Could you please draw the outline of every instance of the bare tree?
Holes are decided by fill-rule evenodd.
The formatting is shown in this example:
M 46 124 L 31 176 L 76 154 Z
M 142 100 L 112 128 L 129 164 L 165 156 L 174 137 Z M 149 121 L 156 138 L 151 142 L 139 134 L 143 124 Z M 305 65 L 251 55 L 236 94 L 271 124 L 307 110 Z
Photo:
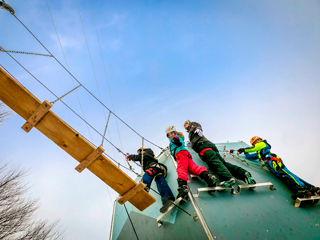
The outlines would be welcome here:
M 0 127 L 1 125 L 1 124 L 7 120 L 8 120 L 9 117 L 15 113 L 10 109 L 8 109 L 4 103 L 0 101 Z
M 26 198 L 26 194 L 29 188 L 23 182 L 23 178 L 27 172 L 16 167 L 9 167 L 8 164 L 2 164 L 0 161 L 0 240 L 14 240 L 51 240 L 64 239 L 63 233 L 57 226 L 57 221 L 51 224 L 47 221 L 39 220 L 34 220 L 37 211 L 39 207 L 37 199 Z

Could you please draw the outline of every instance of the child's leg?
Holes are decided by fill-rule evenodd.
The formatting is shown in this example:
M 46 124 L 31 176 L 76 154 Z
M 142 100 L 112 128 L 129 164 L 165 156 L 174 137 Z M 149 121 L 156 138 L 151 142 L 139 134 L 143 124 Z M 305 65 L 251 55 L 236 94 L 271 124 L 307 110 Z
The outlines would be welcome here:
M 200 166 L 196 164 L 195 164 L 190 153 L 189 152 L 188 159 L 188 169 L 190 173 L 194 174 L 199 176 L 202 172 L 208 172 L 207 168 L 203 167 L 204 166 Z
M 144 174 L 142 178 L 142 182 L 147 185 L 148 188 L 150 189 L 151 184 L 153 179 L 155 175 L 155 174 L 152 170 L 148 169 L 147 169 Z
M 234 165 L 224 160 L 223 159 L 223 163 L 233 176 L 238 179 L 245 181 L 246 177 L 247 170 L 244 169 L 236 165 Z
M 176 156 L 177 166 L 177 170 L 178 178 L 179 178 L 185 181 L 188 181 L 188 156 L 189 152 L 184 150 L 183 151 L 179 151 Z
M 164 175 L 158 175 L 155 177 L 155 181 L 157 185 L 157 188 L 159 192 L 162 197 L 161 199 L 163 204 L 168 200 L 170 200 L 174 201 L 175 199 L 172 192 L 165 179 L 163 176 Z
M 306 184 L 302 181 L 301 181 L 299 177 L 298 177 L 290 171 L 285 167 L 281 169 L 278 169 L 278 178 L 282 180 L 289 188 L 295 192 L 299 191 L 299 190 L 308 188 Z
M 212 169 L 213 172 L 219 176 L 221 182 L 230 180 L 233 176 L 232 175 L 225 165 L 223 163 L 215 151 L 211 150 L 208 150 L 204 152 L 203 151 L 202 155 L 200 154 L 201 159 L 208 164 L 209 168 Z

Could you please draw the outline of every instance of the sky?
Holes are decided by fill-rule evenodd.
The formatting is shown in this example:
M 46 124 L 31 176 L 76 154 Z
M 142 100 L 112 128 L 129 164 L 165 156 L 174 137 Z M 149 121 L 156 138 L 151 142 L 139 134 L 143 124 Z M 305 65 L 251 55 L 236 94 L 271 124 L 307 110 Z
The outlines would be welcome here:
M 164 130 L 169 124 L 184 132 L 183 123 L 188 119 L 199 122 L 203 128 L 205 136 L 215 143 L 240 140 L 249 143 L 252 136 L 260 136 L 271 144 L 273 152 L 282 158 L 288 169 L 312 184 L 320 186 L 320 178 L 317 171 L 320 166 L 318 140 L 320 133 L 320 80 L 320 2 L 314 0 L 302 1 L 298 0 L 188 1 L 98 1 L 91 1 L 106 70 L 106 77 L 89 0 L 77 0 L 86 36 L 84 35 L 76 0 L 47 0 L 50 8 L 71 73 L 91 92 L 115 113 L 141 135 L 164 148 L 168 143 Z M 39 198 L 41 203 L 39 217 L 52 221 L 59 219 L 68 239 L 109 239 L 113 202 L 118 194 L 87 170 L 80 174 L 73 169 L 79 163 L 34 128 L 29 134 L 20 129 L 25 122 L 19 115 L 15 115 L 0 128 L 0 159 L 30 171 L 26 179 L 29 183 L 31 196 Z M 26 1 L 6 0 L 15 10 L 17 16 L 63 65 L 67 66 L 45 1 L 35 0 Z M 11 54 L 27 69 L 59 97 L 76 86 L 68 74 L 53 58 L 30 55 Z M 45 50 L 9 12 L 0 9 L 0 45 L 3 49 L 46 54 Z M 84 117 L 94 128 L 103 133 L 108 112 L 81 87 L 64 98 L 65 102 L 80 115 Z M 125 153 L 135 153 L 142 143 L 141 138 L 112 115 L 106 137 Z M 54 101 L 55 97 L 33 78 L 5 53 L 0 53 L 0 63 L 40 100 Z M 97 146 L 101 144 L 101 137 L 61 103 L 57 101 L 51 110 Z M 125 165 L 124 157 L 105 142 L 104 147 L 110 156 Z M 144 143 L 158 154 L 160 149 L 148 143 Z M 87 45 L 93 58 L 91 63 Z M 134 174 L 124 170 L 134 179 Z

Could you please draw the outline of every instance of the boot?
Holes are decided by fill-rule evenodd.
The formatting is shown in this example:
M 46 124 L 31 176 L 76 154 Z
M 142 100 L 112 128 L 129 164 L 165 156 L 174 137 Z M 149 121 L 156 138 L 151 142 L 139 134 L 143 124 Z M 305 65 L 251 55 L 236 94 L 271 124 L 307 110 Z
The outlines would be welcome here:
M 188 190 L 187 183 L 186 181 L 179 178 L 177 179 L 178 183 L 178 190 L 177 188 L 178 192 L 177 199 L 181 197 L 183 202 L 187 202 L 189 199 L 188 194 Z
M 246 172 L 245 175 L 245 182 L 248 184 L 256 184 L 256 181 L 253 179 L 251 174 L 249 173 L 251 172 Z M 252 187 L 249 189 L 253 189 L 256 187 Z
M 320 188 L 318 187 L 312 187 L 310 190 L 313 196 L 319 196 L 320 194 Z
M 166 202 L 162 204 L 164 205 L 160 208 L 160 212 L 163 213 L 167 212 L 168 209 L 170 209 L 168 208 L 172 206 L 174 201 L 175 201 L 175 200 L 174 196 L 173 198 L 170 198 L 165 201 Z
M 302 190 L 298 190 L 297 193 L 292 195 L 291 197 L 294 201 L 295 200 L 298 198 L 309 198 L 313 195 L 312 194 L 308 189 L 300 189 Z
M 216 186 L 216 182 L 217 180 L 215 176 L 206 171 L 205 171 L 200 174 L 200 178 L 202 178 L 208 185 L 208 187 L 214 187 Z M 215 190 L 212 190 L 207 192 L 210 194 L 211 194 L 215 192 Z
M 226 187 L 231 188 L 233 184 L 234 186 L 235 182 L 235 178 L 232 178 L 227 181 L 220 182 L 219 186 L 224 187 Z

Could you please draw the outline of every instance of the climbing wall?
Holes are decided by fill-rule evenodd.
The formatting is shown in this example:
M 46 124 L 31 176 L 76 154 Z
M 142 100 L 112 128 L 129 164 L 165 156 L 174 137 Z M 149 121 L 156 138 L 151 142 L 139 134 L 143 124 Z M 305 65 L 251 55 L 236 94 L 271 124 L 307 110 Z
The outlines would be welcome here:
M 139 239 L 254 239 L 307 239 L 320 239 L 320 204 L 312 205 L 302 202 L 300 208 L 296 208 L 291 205 L 295 202 L 291 199 L 291 193 L 286 186 L 269 172 L 260 168 L 260 163 L 247 160 L 251 166 L 227 154 L 225 161 L 238 165 L 251 172 L 257 183 L 273 183 L 276 190 L 271 190 L 269 186 L 263 186 L 250 190 L 245 188 L 238 194 L 233 194 L 228 190 L 210 195 L 206 192 L 200 192 L 199 197 L 194 197 L 195 205 L 190 202 L 179 205 L 192 214 L 192 218 L 182 211 L 174 208 L 166 219 L 162 219 L 162 225 L 158 227 L 157 218 L 160 214 L 159 210 L 161 203 L 159 196 L 150 192 L 156 199 L 156 203 L 143 212 L 139 212 L 133 207 L 127 204 L 132 221 Z M 137 239 L 123 207 L 116 202 L 110 239 Z M 168 175 L 167 180 L 174 193 L 177 194 L 177 176 L 172 158 L 166 154 L 160 155 L 160 161 L 168 166 Z M 236 149 L 249 146 L 243 142 L 234 142 L 230 143 L 216 143 L 222 156 L 226 149 Z M 193 178 L 188 184 L 192 194 L 196 195 L 198 188 L 206 188 L 206 183 L 197 178 Z M 192 149 L 188 148 L 192 155 L 194 160 L 198 165 L 207 166 Z M 201 211 L 205 224 L 199 220 L 194 220 L 193 216 L 196 215 L 196 207 Z M 238 185 L 246 185 L 238 179 L 234 187 L 236 191 Z M 206 225 L 211 233 L 205 233 Z M 243 154 L 241 158 L 246 159 Z

